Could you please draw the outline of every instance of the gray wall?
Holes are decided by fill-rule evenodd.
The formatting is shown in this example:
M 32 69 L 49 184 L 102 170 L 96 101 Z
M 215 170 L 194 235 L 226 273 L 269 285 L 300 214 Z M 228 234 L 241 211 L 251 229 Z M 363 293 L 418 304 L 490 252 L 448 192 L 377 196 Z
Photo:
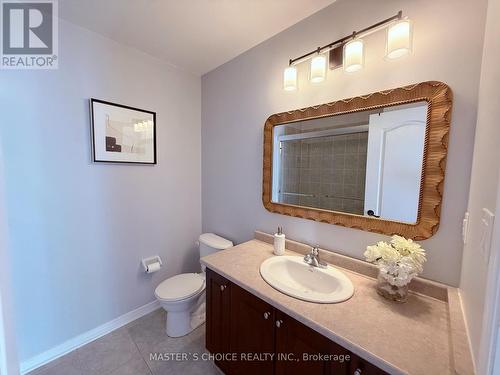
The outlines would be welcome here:
M 5 156 L 5 174 L 13 285 L 20 360 L 24 360 L 154 300 L 153 290 L 165 277 L 185 271 L 193 271 L 199 267 L 196 240 L 201 230 L 200 151 L 200 79 L 148 56 L 93 33 L 60 21 L 60 54 L 59 69 L 54 71 L 0 71 L 0 134 Z M 94 164 L 90 162 L 89 112 L 88 101 L 90 96 L 157 112 L 157 136 L 158 166 Z M 156 254 L 162 255 L 166 267 L 151 277 L 144 274 L 140 265 L 141 258 Z
M 339 0 L 330 6 L 234 59 L 202 77 L 202 176 L 203 230 L 216 232 L 239 242 L 252 238 L 254 229 L 274 231 L 277 225 L 283 225 L 287 235 L 291 238 L 332 249 L 348 255 L 361 258 L 366 246 L 387 237 L 357 230 L 269 213 L 264 208 L 261 201 L 263 124 L 267 117 L 273 113 L 303 107 L 427 80 L 439 80 L 449 84 L 454 93 L 454 101 L 442 215 L 440 228 L 436 235 L 422 243 L 428 251 L 428 260 L 423 276 L 454 285 L 459 283 L 462 252 L 461 225 L 467 202 L 476 112 L 486 1 L 457 0 L 417 0 L 413 1 L 391 0 Z M 414 55 L 390 63 L 384 60 L 385 36 L 383 32 L 366 37 L 366 65 L 363 71 L 353 74 L 330 71 L 326 82 L 313 86 L 307 82 L 308 64 L 299 66 L 299 92 L 286 92 L 282 90 L 282 72 L 289 59 L 392 15 L 401 9 L 414 20 Z
M 464 310 L 467 319 L 471 343 L 479 374 L 485 372 L 488 340 L 496 329 L 495 327 L 483 327 L 483 315 L 488 304 L 492 303 L 494 291 L 490 295 L 486 296 L 488 278 L 495 278 L 488 272 L 499 273 L 498 269 L 490 270 L 494 264 L 493 259 L 500 256 L 500 249 L 493 247 L 487 255 L 480 250 L 484 227 L 482 223 L 482 209 L 486 208 L 497 215 L 496 220 L 498 226 L 500 210 L 497 200 L 499 185 L 500 151 L 500 128 L 498 124 L 500 116 L 500 109 L 498 101 L 498 82 L 500 82 L 500 46 L 497 39 L 500 34 L 500 25 L 497 18 L 500 11 L 500 0 L 489 0 L 488 13 L 485 35 L 481 74 L 478 111 L 468 210 L 470 215 L 468 237 L 464 250 L 462 271 L 460 285 Z
M 7 219 L 5 203 L 5 188 L 3 158 L 2 146 L 0 142 L 0 375 L 14 375 L 19 373 L 19 367 L 16 347 L 15 322 L 14 316 L 15 316 L 12 299 L 12 291 L 10 259 L 8 251 L 8 233 L 6 219 Z

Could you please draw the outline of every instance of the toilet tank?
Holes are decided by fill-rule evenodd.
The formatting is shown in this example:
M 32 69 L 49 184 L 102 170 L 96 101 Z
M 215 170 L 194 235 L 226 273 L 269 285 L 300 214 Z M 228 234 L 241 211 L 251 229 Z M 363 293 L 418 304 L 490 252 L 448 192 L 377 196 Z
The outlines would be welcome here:
M 200 235 L 199 240 L 199 246 L 200 258 L 216 252 L 222 250 L 229 248 L 233 246 L 232 242 L 224 238 L 212 233 L 205 233 Z

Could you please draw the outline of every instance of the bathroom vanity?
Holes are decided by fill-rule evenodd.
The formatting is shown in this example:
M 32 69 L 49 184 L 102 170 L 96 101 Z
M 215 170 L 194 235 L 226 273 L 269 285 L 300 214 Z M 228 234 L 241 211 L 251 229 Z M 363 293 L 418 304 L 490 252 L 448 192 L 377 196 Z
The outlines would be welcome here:
M 207 269 L 207 306 L 206 347 L 212 353 L 232 353 L 226 357 L 216 360 L 217 365 L 227 374 L 280 374 L 287 375 L 298 374 L 357 374 L 387 374 L 385 372 L 322 335 L 215 272 Z M 240 360 L 243 355 L 245 360 Z
M 455 289 L 420 279 L 415 282 L 416 291 L 412 293 L 407 303 L 399 304 L 388 301 L 377 295 L 371 265 L 339 255 L 322 257 L 346 274 L 351 280 L 355 289 L 354 295 L 347 301 L 335 304 L 321 304 L 302 301 L 279 292 L 264 281 L 259 272 L 260 263 L 272 256 L 272 247 L 266 234 L 256 232 L 256 239 L 202 258 L 202 262 L 207 268 L 207 310 L 206 347 L 210 352 L 219 354 L 216 363 L 225 374 L 413 374 L 418 375 L 441 374 L 474 374 L 466 342 L 467 338 L 462 315 Z M 286 251 L 288 255 L 302 255 L 308 247 L 287 240 L 287 248 L 297 252 Z

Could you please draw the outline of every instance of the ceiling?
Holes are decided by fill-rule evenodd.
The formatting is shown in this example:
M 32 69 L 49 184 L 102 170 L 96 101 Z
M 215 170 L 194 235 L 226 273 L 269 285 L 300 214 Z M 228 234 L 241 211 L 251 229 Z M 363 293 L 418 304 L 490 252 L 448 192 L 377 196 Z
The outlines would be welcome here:
M 336 0 L 59 0 L 59 16 L 68 21 L 140 50 L 197 75 L 203 75 L 254 46 L 334 2 Z

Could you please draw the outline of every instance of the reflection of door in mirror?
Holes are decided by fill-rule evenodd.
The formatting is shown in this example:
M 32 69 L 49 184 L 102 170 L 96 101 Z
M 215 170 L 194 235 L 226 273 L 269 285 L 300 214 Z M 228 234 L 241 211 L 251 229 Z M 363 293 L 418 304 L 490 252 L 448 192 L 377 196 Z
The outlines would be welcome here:
M 370 115 L 369 125 L 370 129 L 368 141 L 367 164 L 365 202 L 365 214 L 372 210 L 374 216 L 386 219 L 411 223 L 416 222 L 418 210 L 426 125 L 426 105 L 416 107 L 392 110 L 378 114 Z
M 273 131 L 273 153 L 272 202 L 368 216 L 410 223 L 417 222 L 427 111 L 427 102 L 413 103 L 300 121 L 274 126 Z

